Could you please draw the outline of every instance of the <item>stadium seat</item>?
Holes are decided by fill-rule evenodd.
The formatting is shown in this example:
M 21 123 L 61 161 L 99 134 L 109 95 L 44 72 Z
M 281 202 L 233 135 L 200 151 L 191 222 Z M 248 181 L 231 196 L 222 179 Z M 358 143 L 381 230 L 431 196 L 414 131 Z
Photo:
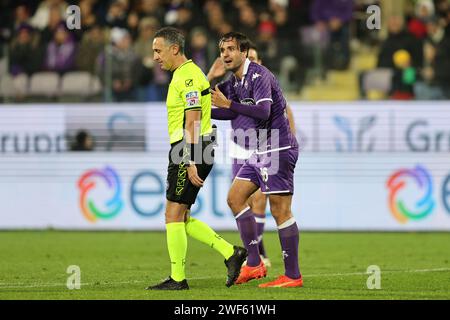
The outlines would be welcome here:
M 91 80 L 91 76 L 89 72 L 77 71 L 73 72 L 69 72 L 63 75 L 61 79 L 61 95 L 72 95 L 86 97 L 90 95 L 92 90 Z
M 29 87 L 29 79 L 28 75 L 24 74 L 20 74 L 12 78 L 13 84 L 13 92 L 14 96 L 26 96 L 28 93 Z
M 92 90 L 91 93 L 93 95 L 98 95 L 102 93 L 102 85 L 100 80 L 97 76 L 93 75 L 92 74 L 91 81 L 91 85 L 92 83 L 91 90 Z
M 10 74 L 6 73 L 0 77 L 0 96 L 4 97 L 5 99 L 26 97 L 28 93 L 28 85 L 29 79 L 26 74 L 20 74 L 15 76 L 11 76 Z
M 59 82 L 60 78 L 58 73 L 52 72 L 38 72 L 31 76 L 30 84 L 30 88 L 29 92 L 31 96 L 36 96 L 55 97 L 59 95 Z
M 363 75 L 362 84 L 362 88 L 365 93 L 376 91 L 384 94 L 388 94 L 391 88 L 393 71 L 390 69 L 384 68 L 380 68 L 374 70 L 368 71 Z

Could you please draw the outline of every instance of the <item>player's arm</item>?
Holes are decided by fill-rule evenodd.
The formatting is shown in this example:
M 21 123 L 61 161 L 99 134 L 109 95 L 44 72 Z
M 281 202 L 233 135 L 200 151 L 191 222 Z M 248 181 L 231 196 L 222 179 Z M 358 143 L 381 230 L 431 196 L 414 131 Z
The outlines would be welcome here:
M 256 105 L 249 105 L 236 102 L 229 99 L 223 94 L 217 85 L 216 88 L 211 94 L 211 98 L 213 105 L 224 109 L 228 109 L 236 113 L 242 114 L 249 117 L 259 120 L 265 120 L 269 119 L 271 106 L 272 106 L 272 100 L 270 82 L 262 80 L 260 76 L 254 88 L 255 96 L 253 97 L 256 102 Z
M 238 114 L 234 112 L 229 109 L 214 107 L 214 103 L 213 102 L 213 107 L 211 113 L 211 118 L 217 120 L 232 120 L 236 118 Z M 228 89 L 230 85 L 231 81 L 227 80 L 218 85 L 220 89 L 220 91 L 224 93 L 224 96 L 229 96 L 230 94 L 229 90 Z
M 216 59 L 208 72 L 207 77 L 208 81 L 210 82 L 213 80 L 224 76 L 226 72 L 223 62 L 220 58 L 216 58 Z
M 290 129 L 291 133 L 295 136 L 296 134 L 296 128 L 293 113 L 291 108 L 287 103 L 286 107 L 287 115 L 289 121 Z
M 211 118 L 215 120 L 232 120 L 236 118 L 238 114 L 228 109 L 213 107 L 211 111 Z

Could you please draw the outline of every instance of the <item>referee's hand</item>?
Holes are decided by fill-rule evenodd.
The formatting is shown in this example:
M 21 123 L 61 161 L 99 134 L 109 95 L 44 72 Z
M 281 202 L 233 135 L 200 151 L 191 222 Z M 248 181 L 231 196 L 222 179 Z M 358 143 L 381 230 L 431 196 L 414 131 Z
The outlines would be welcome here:
M 198 175 L 197 168 L 195 164 L 192 164 L 187 167 L 188 177 L 192 184 L 197 187 L 202 187 L 204 182 Z

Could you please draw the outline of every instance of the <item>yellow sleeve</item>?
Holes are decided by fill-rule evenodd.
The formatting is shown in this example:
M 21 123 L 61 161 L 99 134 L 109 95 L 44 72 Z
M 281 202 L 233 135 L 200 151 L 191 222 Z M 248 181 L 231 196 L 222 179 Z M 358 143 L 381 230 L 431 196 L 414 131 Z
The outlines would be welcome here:
M 180 84 L 181 92 L 181 99 L 183 100 L 184 110 L 201 109 L 201 100 L 202 98 L 201 93 L 202 91 L 200 86 L 200 82 L 194 78 L 187 77 L 182 80 Z

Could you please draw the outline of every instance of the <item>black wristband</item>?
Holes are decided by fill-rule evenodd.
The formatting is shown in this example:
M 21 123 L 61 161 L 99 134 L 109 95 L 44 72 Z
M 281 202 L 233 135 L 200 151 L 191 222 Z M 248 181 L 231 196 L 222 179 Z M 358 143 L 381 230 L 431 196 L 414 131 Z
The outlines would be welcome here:
M 188 144 L 190 149 L 190 160 L 195 162 L 195 151 L 194 151 L 197 145 L 198 144 L 194 144 L 190 143 L 192 144 Z

